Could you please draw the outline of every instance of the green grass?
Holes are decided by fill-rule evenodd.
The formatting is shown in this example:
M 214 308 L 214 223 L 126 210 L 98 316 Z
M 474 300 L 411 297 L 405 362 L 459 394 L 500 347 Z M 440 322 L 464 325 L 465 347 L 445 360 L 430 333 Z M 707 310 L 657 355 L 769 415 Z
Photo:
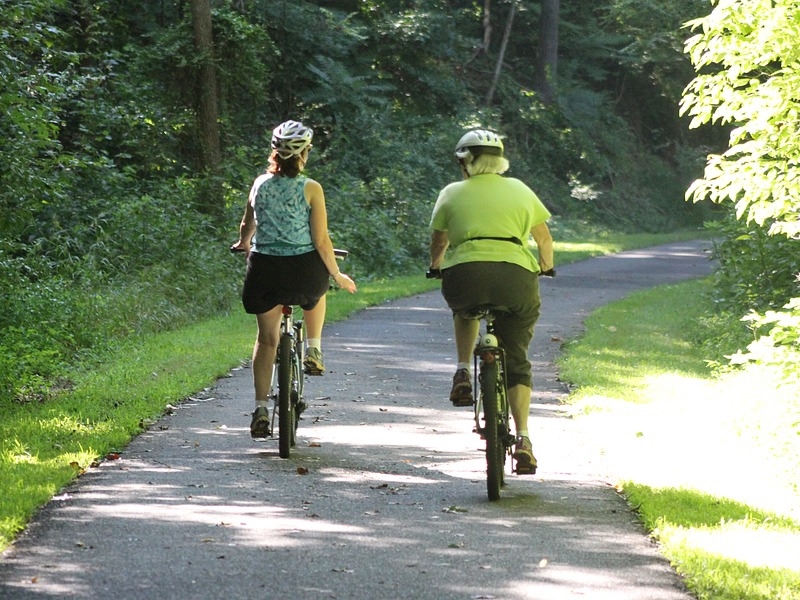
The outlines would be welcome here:
M 777 373 L 760 367 L 717 375 L 709 371 L 698 348 L 691 343 L 695 320 L 705 308 L 706 282 L 697 281 L 640 292 L 590 315 L 585 337 L 568 344 L 559 362 L 561 378 L 578 386 L 569 399 L 572 414 L 605 461 L 606 469 L 678 571 L 698 598 L 720 600 L 800 599 L 800 471 L 797 463 L 800 441 L 800 390 L 777 385 Z
M 239 311 L 176 331 L 127 340 L 114 351 L 73 374 L 74 386 L 43 402 L 0 404 L 0 508 L 0 550 L 8 546 L 38 508 L 91 464 L 112 452 L 120 450 L 152 420 L 162 414 L 167 404 L 176 403 L 209 385 L 250 356 L 255 333 L 254 318 Z M 361 309 L 392 299 L 438 288 L 439 282 L 423 278 L 424 264 L 418 274 L 361 284 L 356 295 L 336 292 L 329 295 L 328 322 L 343 319 Z M 556 244 L 556 264 L 564 264 L 599 254 L 697 237 L 696 231 L 675 234 L 632 236 L 600 234 L 590 242 L 561 242 Z

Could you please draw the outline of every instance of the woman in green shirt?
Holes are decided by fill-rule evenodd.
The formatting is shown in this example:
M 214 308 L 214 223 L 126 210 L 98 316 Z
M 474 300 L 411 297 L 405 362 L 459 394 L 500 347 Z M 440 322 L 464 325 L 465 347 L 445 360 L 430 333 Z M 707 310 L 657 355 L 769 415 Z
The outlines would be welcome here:
M 462 171 L 463 181 L 451 183 L 440 192 L 431 220 L 430 268 L 443 270 L 442 293 L 453 313 L 455 339 L 458 363 L 450 395 L 451 402 L 456 406 L 472 406 L 473 400 L 470 371 L 472 352 L 479 328 L 479 321 L 462 316 L 475 306 L 487 304 L 505 307 L 495 319 L 495 329 L 506 351 L 510 406 L 517 434 L 514 456 L 519 474 L 534 474 L 537 467 L 528 430 L 531 389 L 531 366 L 527 354 L 540 311 L 538 276 L 541 272 L 553 275 L 553 253 L 552 238 L 546 223 L 551 215 L 533 191 L 520 180 L 503 176 L 509 165 L 503 154 L 503 143 L 496 133 L 485 130 L 474 130 L 465 134 L 456 145 L 455 154 Z M 528 236 L 532 236 L 538 247 L 538 261 L 528 248 Z

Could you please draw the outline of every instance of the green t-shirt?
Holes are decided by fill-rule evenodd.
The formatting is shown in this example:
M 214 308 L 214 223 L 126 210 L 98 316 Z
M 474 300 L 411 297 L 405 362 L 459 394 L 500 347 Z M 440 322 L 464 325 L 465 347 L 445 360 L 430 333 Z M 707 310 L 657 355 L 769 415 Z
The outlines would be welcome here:
M 446 186 L 440 193 L 433 210 L 431 226 L 434 230 L 447 232 L 450 247 L 442 263 L 442 269 L 466 262 L 506 262 L 518 265 L 537 274 L 539 270 L 538 261 L 528 247 L 529 234 L 532 228 L 548 220 L 551 214 L 532 190 L 519 180 L 495 174 L 476 175 Z M 503 240 L 477 239 L 486 237 L 497 238 L 515 238 L 521 241 L 522 245 Z

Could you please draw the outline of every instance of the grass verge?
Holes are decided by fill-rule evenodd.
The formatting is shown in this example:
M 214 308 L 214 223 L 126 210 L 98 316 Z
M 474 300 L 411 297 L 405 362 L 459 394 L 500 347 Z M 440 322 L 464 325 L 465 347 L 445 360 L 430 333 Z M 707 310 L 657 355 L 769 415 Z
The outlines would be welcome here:
M 129 441 L 163 413 L 168 404 L 178 402 L 204 388 L 249 357 L 255 333 L 254 318 L 238 311 L 181 330 L 129 339 L 100 360 L 73 373 L 74 386 L 43 402 L 0 404 L 0 508 L 0 551 L 7 547 L 25 526 L 38 507 L 46 503 L 65 485 L 98 460 L 123 448 Z M 424 279 L 421 272 L 411 276 L 371 281 L 360 286 L 356 295 L 334 292 L 328 297 L 328 323 L 340 320 L 363 308 L 396 298 L 439 288 L 439 282 Z M 597 255 L 697 237 L 697 231 L 675 234 L 653 235 L 605 235 L 598 241 L 556 243 L 557 264 L 564 264 Z
M 721 374 L 710 373 L 692 339 L 695 320 L 706 309 L 706 282 L 695 281 L 641 292 L 591 314 L 584 337 L 567 345 L 559 362 L 561 378 L 578 386 L 570 397 L 571 411 L 605 460 L 606 470 L 662 547 L 663 551 L 700 600 L 796 600 L 800 598 L 800 475 L 797 458 L 800 447 L 800 390 L 779 386 L 777 374 L 761 367 Z

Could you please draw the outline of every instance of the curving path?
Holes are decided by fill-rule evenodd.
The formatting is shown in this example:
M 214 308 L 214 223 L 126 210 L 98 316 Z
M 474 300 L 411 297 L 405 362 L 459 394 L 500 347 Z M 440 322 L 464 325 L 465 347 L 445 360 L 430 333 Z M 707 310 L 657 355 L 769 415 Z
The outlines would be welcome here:
M 486 499 L 483 459 L 468 410 L 452 408 L 446 400 L 453 368 L 450 316 L 438 292 L 373 307 L 326 329 L 327 376 L 308 380 L 310 407 L 302 420 L 297 449 L 289 461 L 278 458 L 277 441 L 255 442 L 248 436 L 252 373 L 242 368 L 185 403 L 131 443 L 120 459 L 93 468 L 40 511 L 28 530 L 0 560 L 0 598 L 191 599 L 339 598 L 344 599 L 562 599 L 689 600 L 690 594 L 604 478 L 602 467 L 583 442 L 578 424 L 559 413 L 559 398 L 565 395 L 552 363 L 562 341 L 579 335 L 584 317 L 597 307 L 642 288 L 709 274 L 706 242 L 686 242 L 599 258 L 559 268 L 556 279 L 543 280 L 544 310 L 531 351 L 535 372 L 531 430 L 540 469 L 537 476 L 510 476 L 501 501 L 492 504 Z

